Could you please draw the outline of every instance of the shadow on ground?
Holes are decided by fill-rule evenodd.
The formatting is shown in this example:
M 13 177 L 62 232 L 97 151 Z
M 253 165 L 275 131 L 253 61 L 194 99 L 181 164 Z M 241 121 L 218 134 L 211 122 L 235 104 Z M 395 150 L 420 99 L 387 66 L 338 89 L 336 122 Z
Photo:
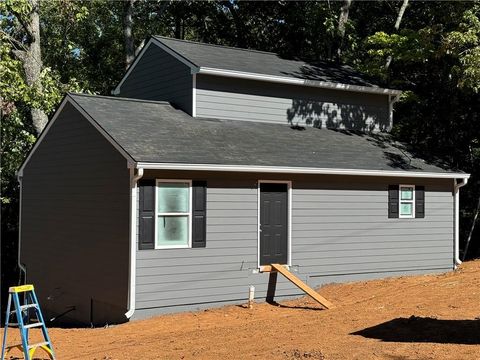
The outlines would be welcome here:
M 397 318 L 381 324 L 352 333 L 350 335 L 358 335 L 367 338 L 378 339 L 387 342 L 419 342 L 449 344 L 480 344 L 480 319 L 468 320 L 445 320 L 412 316 L 409 318 Z
M 267 301 L 267 303 L 273 306 L 279 307 L 282 308 L 297 309 L 304 310 L 323 311 L 324 309 L 320 307 L 304 306 L 300 305 L 294 306 L 289 305 L 281 304 L 275 301 Z
M 283 308 L 293 309 L 304 310 L 323 311 L 324 309 L 320 307 L 306 306 L 299 305 L 297 306 L 292 306 L 279 303 L 275 301 L 267 301 L 268 304 L 276 307 Z M 246 309 L 248 308 L 248 304 L 240 304 L 235 306 Z

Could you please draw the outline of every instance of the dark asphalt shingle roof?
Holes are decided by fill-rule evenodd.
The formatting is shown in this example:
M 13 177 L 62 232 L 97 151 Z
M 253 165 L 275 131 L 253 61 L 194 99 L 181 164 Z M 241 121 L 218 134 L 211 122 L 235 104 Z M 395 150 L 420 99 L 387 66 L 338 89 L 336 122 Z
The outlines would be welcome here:
M 153 37 L 198 67 L 203 67 L 252 73 L 296 78 L 300 79 L 321 81 L 370 87 L 378 87 L 371 83 L 362 75 L 355 71 L 350 66 L 332 64 L 325 62 L 309 63 L 297 60 L 284 59 L 275 53 L 207 44 L 203 43 L 181 40 L 165 37 L 155 36 Z
M 391 144 L 386 136 L 380 135 L 375 136 L 323 129 L 307 128 L 303 130 L 293 129 L 288 125 L 232 120 L 206 119 L 194 118 L 164 102 L 159 102 L 120 98 L 77 94 L 69 94 L 70 98 L 86 112 L 137 162 L 179 163 L 188 164 L 208 164 L 321 168 L 406 171 L 447 172 L 441 168 L 426 163 L 422 160 L 414 157 L 401 148 Z

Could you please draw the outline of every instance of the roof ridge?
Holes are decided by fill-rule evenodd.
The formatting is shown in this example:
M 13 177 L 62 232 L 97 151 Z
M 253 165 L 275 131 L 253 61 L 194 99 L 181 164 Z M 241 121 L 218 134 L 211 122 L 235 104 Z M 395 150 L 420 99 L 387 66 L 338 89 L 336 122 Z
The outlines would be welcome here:
M 254 52 L 258 53 L 274 55 L 279 56 L 279 54 L 275 52 L 264 51 L 260 50 L 244 48 L 231 46 L 214 44 L 206 43 L 198 41 L 181 39 L 174 38 L 158 35 L 154 35 L 155 39 L 156 38 L 171 40 L 181 42 L 190 43 L 207 46 L 237 50 L 249 52 Z
M 104 98 L 114 100 L 128 101 L 135 102 L 148 103 L 152 103 L 160 105 L 167 105 L 171 106 L 171 104 L 167 101 L 146 100 L 146 99 L 131 98 L 114 96 L 102 95 L 95 94 L 81 93 L 71 92 L 67 92 L 67 95 L 74 96 L 93 97 Z

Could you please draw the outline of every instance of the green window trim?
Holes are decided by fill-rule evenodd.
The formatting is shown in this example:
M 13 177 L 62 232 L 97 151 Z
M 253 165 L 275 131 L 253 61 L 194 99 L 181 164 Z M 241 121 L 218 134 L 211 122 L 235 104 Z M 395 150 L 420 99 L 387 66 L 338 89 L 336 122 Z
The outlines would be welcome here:
M 415 185 L 399 185 L 399 218 L 415 218 Z

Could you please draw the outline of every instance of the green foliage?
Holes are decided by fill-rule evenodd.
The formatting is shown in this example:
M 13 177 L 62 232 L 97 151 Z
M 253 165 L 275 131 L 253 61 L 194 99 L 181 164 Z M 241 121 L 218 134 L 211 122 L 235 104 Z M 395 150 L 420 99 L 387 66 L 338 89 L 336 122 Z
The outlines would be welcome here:
M 14 102 L 30 97 L 26 95 L 29 91 L 29 88 L 26 84 L 23 74 L 22 65 L 20 61 L 11 56 L 11 46 L 9 43 L 9 36 L 2 33 L 0 35 L 0 96 L 4 99 Z
M 78 87 L 74 79 L 72 79 L 70 84 L 66 85 L 62 84 L 59 80 L 60 75 L 49 67 L 45 67 L 41 73 L 40 80 L 42 87 L 42 92 L 39 87 L 27 85 L 22 66 L 21 61 L 12 56 L 12 47 L 8 41 L 8 36 L 0 34 L 0 95 L 4 103 L 10 107 L 23 106 L 43 109 L 47 113 L 51 113 L 62 97 L 64 92 L 69 89 Z
M 122 18 L 122 4 L 119 0 L 114 2 L 97 0 L 87 1 L 60 0 L 62 1 L 44 0 L 40 9 L 40 15 L 45 26 L 42 27 L 42 53 L 44 64 L 59 73 L 59 80 L 63 83 L 69 83 L 73 81 L 83 90 L 108 94 L 123 73 L 124 69 Z
M 463 88 L 472 90 L 475 92 L 480 92 L 480 6 L 478 5 L 473 8 L 465 11 L 463 17 L 458 29 L 449 33 L 445 38 L 444 43 L 444 47 L 447 54 L 458 57 L 460 63 L 453 66 L 452 71 L 458 78 L 458 85 Z
M 367 53 L 371 56 L 380 58 L 384 61 L 390 55 L 399 61 L 406 62 L 418 62 L 425 61 L 430 57 L 433 52 L 432 39 L 432 29 L 421 29 L 417 31 L 406 29 L 408 30 L 403 30 L 398 34 L 388 34 L 384 32 L 377 32 L 366 39 L 366 44 L 369 49 Z
M 46 114 L 51 114 L 62 98 L 66 91 L 80 91 L 81 87 L 75 78 L 69 78 L 67 82 L 62 82 L 60 72 L 49 66 L 45 66 L 42 70 L 39 81 L 42 86 L 29 86 L 26 81 L 21 60 L 15 55 L 15 51 L 24 51 L 27 46 L 22 22 L 28 21 L 28 17 L 31 10 L 30 2 L 23 0 L 10 0 L 0 3 L 1 16 L 0 21 L 0 92 L 1 104 L 0 111 L 2 112 L 1 123 L 2 136 L 1 140 L 2 160 L 2 170 L 1 185 L 2 191 L 1 204 L 7 204 L 12 203 L 12 198 L 16 196 L 16 188 L 15 172 L 35 139 L 35 133 L 32 127 L 28 109 L 33 108 L 42 109 Z M 52 13 L 57 10 L 52 8 Z
M 415 65 L 422 68 L 432 62 L 443 61 L 450 61 L 450 70 L 448 77 L 463 89 L 468 91 L 479 92 L 480 88 L 480 8 L 478 4 L 473 3 L 461 4 L 455 8 L 451 8 L 451 4 L 442 5 L 437 11 L 421 9 L 420 13 L 428 19 L 429 16 L 432 21 L 428 23 L 422 23 L 420 27 L 416 26 L 412 28 L 403 28 L 397 33 L 390 33 L 383 31 L 378 31 L 371 35 L 366 37 L 363 43 L 367 55 L 361 67 L 363 71 L 387 81 L 391 75 L 384 66 L 388 57 L 392 57 L 398 65 L 397 69 L 401 67 L 408 68 Z M 450 21 L 446 22 L 445 16 L 450 11 Z M 417 3 L 410 5 L 416 7 Z M 420 9 L 412 9 L 417 12 Z
M 35 132 L 31 125 L 28 108 L 42 108 L 47 114 L 51 114 L 67 90 L 80 90 L 78 84 L 73 80 L 67 85 L 60 83 L 58 74 L 47 67 L 42 70 L 40 79 L 43 89 L 40 93 L 37 87 L 31 87 L 26 84 L 21 63 L 9 55 L 8 43 L 3 42 L 0 46 L 0 54 L 2 54 L 0 61 L 0 97 L 2 101 L 0 126 L 1 130 L 1 151 L 2 159 L 1 182 L 2 195 L 0 199 L 2 204 L 11 203 L 16 194 L 16 187 L 15 173 L 35 139 Z
M 0 13 L 3 17 L 7 17 L 11 15 L 15 16 L 18 22 L 18 18 L 28 16 L 32 9 L 32 5 L 29 1 L 21 0 L 3 0 L 0 4 Z
M 23 117 L 20 111 L 14 110 L 5 117 L 5 120 L 0 123 L 2 136 L 1 148 L 2 158 L 1 181 L 2 189 L 6 190 L 12 187 L 13 184 L 8 183 L 15 180 L 13 175 L 14 175 L 24 158 L 27 151 L 28 151 L 35 140 L 35 136 L 28 130 L 28 125 L 23 122 Z M 11 194 L 7 193 L 1 197 L 2 204 L 10 204 L 13 200 Z

